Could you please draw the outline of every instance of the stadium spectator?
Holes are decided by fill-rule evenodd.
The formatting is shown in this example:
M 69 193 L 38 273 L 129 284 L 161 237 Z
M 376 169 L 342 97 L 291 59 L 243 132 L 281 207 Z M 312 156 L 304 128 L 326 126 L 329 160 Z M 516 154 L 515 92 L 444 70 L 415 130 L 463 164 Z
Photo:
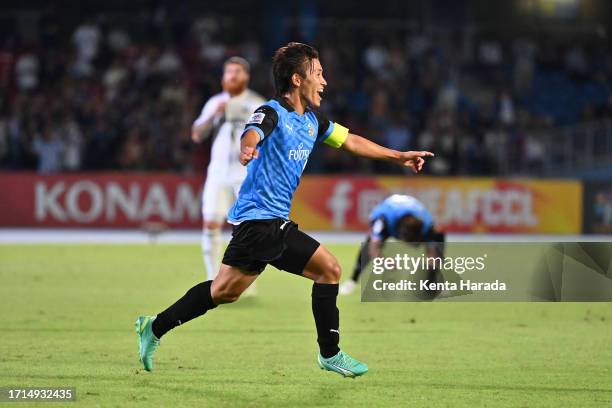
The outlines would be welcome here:
M 38 171 L 42 173 L 48 173 L 57 172 L 62 169 L 62 160 L 65 146 L 61 139 L 57 128 L 51 128 L 47 127 L 40 133 L 35 136 L 32 145 L 33 150 L 38 158 Z
M 39 78 L 39 59 L 34 53 L 25 53 L 18 58 L 15 68 L 16 78 L 17 85 L 20 91 L 25 92 L 33 91 L 38 86 Z
M 96 56 L 98 52 L 98 48 L 101 37 L 100 29 L 91 21 L 87 21 L 76 28 L 72 39 L 76 48 L 77 56 L 77 60 L 90 63 Z
M 75 171 L 81 169 L 83 144 L 83 136 L 78 124 L 71 116 L 67 116 L 64 121 L 60 129 L 64 146 L 63 169 L 69 171 Z

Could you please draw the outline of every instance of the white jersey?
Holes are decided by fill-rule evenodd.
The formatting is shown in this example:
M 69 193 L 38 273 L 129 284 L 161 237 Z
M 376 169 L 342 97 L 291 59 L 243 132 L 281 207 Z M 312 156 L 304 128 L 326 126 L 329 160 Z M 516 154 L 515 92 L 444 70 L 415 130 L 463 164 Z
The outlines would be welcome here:
M 213 141 L 210 163 L 207 172 L 207 182 L 212 181 L 224 184 L 232 184 L 241 183 L 246 176 L 246 167 L 239 164 L 240 140 L 245 124 L 252 113 L 266 101 L 261 96 L 247 88 L 242 94 L 232 97 L 225 91 L 211 97 L 204 106 L 200 115 L 194 122 L 195 127 L 213 118 L 212 126 L 218 129 Z M 224 114 L 213 117 L 219 104 L 226 102 Z

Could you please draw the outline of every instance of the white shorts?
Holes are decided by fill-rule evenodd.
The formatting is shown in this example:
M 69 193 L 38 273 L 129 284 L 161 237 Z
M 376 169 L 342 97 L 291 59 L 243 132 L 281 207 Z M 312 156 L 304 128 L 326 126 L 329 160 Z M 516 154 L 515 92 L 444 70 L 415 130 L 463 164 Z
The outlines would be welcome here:
M 236 199 L 237 198 L 241 183 L 226 183 L 215 180 L 207 180 L 205 183 L 202 195 L 202 216 L 205 221 L 213 221 L 218 223 L 222 223 L 226 220 L 228 211 Z

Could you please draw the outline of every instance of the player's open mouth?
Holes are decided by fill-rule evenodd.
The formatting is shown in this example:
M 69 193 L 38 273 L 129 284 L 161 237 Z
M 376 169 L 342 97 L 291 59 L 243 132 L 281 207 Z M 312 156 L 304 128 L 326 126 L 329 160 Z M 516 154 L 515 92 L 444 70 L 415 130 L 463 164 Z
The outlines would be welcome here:
M 323 97 L 324 89 L 320 89 L 317 92 L 319 97 L 321 98 L 319 99 L 323 99 Z

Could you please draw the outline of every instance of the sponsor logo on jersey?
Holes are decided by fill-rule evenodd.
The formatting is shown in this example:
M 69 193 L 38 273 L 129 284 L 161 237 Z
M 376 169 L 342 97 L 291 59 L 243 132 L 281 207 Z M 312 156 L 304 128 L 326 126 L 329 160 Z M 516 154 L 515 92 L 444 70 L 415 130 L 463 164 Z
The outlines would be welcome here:
M 247 125 L 252 124 L 261 124 L 263 121 L 265 117 L 265 113 L 261 112 L 256 112 L 252 114 L 248 120 Z
M 307 159 L 310 153 L 310 149 L 303 149 L 303 145 L 304 144 L 300 143 L 297 149 L 293 149 L 289 150 L 288 157 L 289 160 L 301 161 Z

